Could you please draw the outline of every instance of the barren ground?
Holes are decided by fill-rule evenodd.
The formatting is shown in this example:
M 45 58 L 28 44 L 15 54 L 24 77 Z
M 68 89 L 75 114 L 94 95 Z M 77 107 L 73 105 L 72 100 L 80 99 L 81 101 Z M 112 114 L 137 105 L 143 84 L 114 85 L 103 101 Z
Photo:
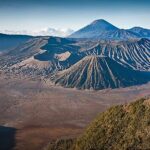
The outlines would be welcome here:
M 11 129 L 15 129 L 14 135 L 10 136 L 14 140 L 14 144 L 11 145 L 16 150 L 40 150 L 52 139 L 62 138 L 75 137 L 81 134 L 89 122 L 98 115 L 97 114 L 105 110 L 109 107 L 113 105 L 126 103 L 140 98 L 141 97 L 150 95 L 150 83 L 145 85 L 119 89 L 112 89 L 97 91 L 87 91 L 72 89 L 65 89 L 60 87 L 56 87 L 47 82 L 39 80 L 24 79 L 20 79 L 17 77 L 9 77 L 3 74 L 0 74 L 0 139 L 6 131 L 2 128 L 10 128 L 10 130 L 6 130 L 7 135 Z M 5 146 L 5 143 L 0 142 L 0 148 Z

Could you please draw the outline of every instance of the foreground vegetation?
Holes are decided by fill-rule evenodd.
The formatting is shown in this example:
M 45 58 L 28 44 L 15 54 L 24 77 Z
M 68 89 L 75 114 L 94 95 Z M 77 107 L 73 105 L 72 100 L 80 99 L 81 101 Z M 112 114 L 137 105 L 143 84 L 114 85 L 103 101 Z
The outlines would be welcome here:
M 127 150 L 139 149 L 141 150 L 150 149 L 150 99 L 142 99 L 137 101 L 130 104 L 117 106 L 113 107 L 109 109 L 105 112 L 100 114 L 90 125 L 82 136 L 75 141 L 71 140 L 61 140 L 56 142 L 52 145 L 49 146 L 48 150 L 102 150 Z
M 71 139 L 60 139 L 62 140 L 52 141 L 51 141 L 45 149 L 46 150 L 73 150 L 74 149 L 73 146 L 75 142 L 75 140 Z

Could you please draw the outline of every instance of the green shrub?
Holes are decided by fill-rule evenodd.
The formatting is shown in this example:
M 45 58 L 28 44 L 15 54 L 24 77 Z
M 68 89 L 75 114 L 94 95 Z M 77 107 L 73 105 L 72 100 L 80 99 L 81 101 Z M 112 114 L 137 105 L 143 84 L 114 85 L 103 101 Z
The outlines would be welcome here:
M 83 135 L 76 140 L 69 139 L 65 140 L 59 140 L 55 142 L 49 144 L 47 149 L 45 150 L 146 150 L 150 149 L 150 100 L 142 99 L 135 102 L 125 105 L 123 105 L 112 107 L 105 112 L 101 113 L 89 126 Z
M 85 133 L 78 139 L 75 146 L 75 150 L 93 150 L 91 149 L 100 150 L 113 150 L 144 149 L 150 149 L 150 105 L 145 104 L 145 99 L 142 99 L 127 105 L 122 105 L 113 107 L 98 116 L 91 124 L 87 129 Z

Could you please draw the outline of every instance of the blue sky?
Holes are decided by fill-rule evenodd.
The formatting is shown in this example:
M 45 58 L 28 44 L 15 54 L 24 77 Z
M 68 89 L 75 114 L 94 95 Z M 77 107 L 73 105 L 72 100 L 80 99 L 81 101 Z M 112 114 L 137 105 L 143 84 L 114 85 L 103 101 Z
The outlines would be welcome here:
M 150 0 L 0 0 L 0 30 L 31 30 L 29 31 L 36 30 L 40 30 L 47 27 L 56 28 L 61 28 L 65 29 L 70 28 L 76 30 L 88 24 L 96 19 L 104 19 L 121 28 L 130 28 L 134 26 L 141 26 L 146 28 L 150 28 Z

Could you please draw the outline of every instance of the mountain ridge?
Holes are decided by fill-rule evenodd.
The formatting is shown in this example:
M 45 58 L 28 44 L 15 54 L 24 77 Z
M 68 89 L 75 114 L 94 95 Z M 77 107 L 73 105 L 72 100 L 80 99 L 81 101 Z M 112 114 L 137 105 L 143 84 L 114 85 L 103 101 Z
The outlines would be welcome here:
M 150 71 L 150 64 L 149 60 L 150 56 L 150 40 L 143 38 L 139 40 L 123 41 L 100 41 L 96 43 L 96 45 L 91 48 L 90 48 L 85 51 L 83 51 L 81 52 L 86 54 L 84 55 L 100 55 L 108 57 L 127 67 L 131 68 L 135 70 L 145 70 Z
M 148 29 L 141 27 L 134 27 L 128 30 L 129 31 L 130 31 L 138 34 L 140 37 L 144 38 L 148 37 L 146 38 L 150 38 L 150 29 Z
M 0 68 L 3 70 L 12 71 L 16 73 L 31 74 L 29 75 L 35 74 L 42 75 L 46 76 L 62 70 L 66 69 L 70 67 L 86 56 L 93 55 L 98 55 L 108 57 L 127 68 L 144 71 L 150 71 L 150 64 L 148 59 L 150 58 L 150 40 L 146 39 L 123 41 L 113 41 L 109 40 L 91 41 L 86 40 L 76 41 L 68 39 L 56 37 L 36 37 L 21 45 L 16 48 L 9 51 L 7 53 L 1 54 L 0 64 Z
M 9 51 L 9 50 L 14 48 L 20 45 L 21 44 L 25 43 L 26 42 L 32 38 L 33 38 L 32 36 L 24 35 L 12 35 L 4 34 L 0 33 L 0 52 L 2 52 Z
M 148 38 L 150 37 L 150 33 L 148 29 L 140 28 L 139 26 L 138 30 L 134 28 L 137 28 L 135 27 L 134 27 L 130 29 L 121 29 L 104 20 L 105 19 L 99 19 L 92 22 L 92 23 L 84 27 L 73 33 L 69 36 L 67 37 L 69 38 L 90 39 L 104 39 L 121 40 L 125 40 L 138 38 L 142 38 L 146 37 Z

